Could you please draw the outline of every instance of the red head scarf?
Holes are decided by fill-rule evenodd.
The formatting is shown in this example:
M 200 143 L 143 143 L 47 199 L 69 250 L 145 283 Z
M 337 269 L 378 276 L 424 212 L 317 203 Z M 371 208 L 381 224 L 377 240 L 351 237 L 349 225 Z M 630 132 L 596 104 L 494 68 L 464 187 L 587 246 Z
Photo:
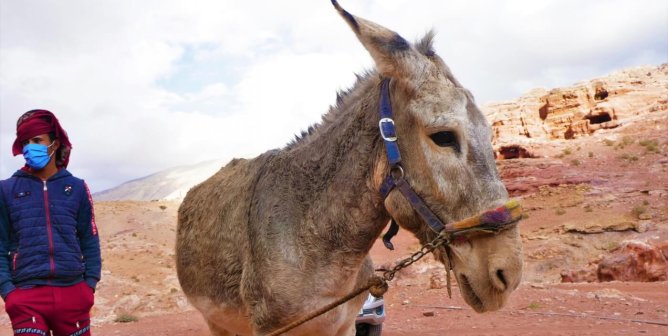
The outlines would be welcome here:
M 60 144 L 56 154 L 56 163 L 57 167 L 67 167 L 72 146 L 65 131 L 61 126 L 54 114 L 46 110 L 32 110 L 23 114 L 17 121 L 17 137 L 13 144 L 12 150 L 14 156 L 22 154 L 22 149 L 21 142 L 28 140 L 33 137 L 42 134 L 52 133 L 59 140 Z

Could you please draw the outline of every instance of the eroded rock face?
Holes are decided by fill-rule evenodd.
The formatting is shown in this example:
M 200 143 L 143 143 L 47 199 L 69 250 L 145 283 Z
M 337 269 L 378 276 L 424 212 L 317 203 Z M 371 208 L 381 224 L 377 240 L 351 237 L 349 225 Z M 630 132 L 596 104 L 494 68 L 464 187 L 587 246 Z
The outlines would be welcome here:
M 642 241 L 635 240 L 623 241 L 620 246 L 607 255 L 603 256 L 599 259 L 590 262 L 587 266 L 580 269 L 566 269 L 561 272 L 561 282 L 592 282 L 623 281 L 649 282 L 662 281 L 668 280 L 668 262 L 664 253 L 665 245 L 655 246 Z
M 598 265 L 597 272 L 597 277 L 599 281 L 639 281 L 643 282 L 662 281 L 668 280 L 668 263 L 661 250 L 657 247 L 641 241 L 633 240 L 623 242 L 621 246 L 613 251 L 610 255 L 604 257 Z
M 544 89 L 534 89 L 516 100 L 489 104 L 482 107 L 492 126 L 494 136 L 493 143 L 498 159 L 521 157 L 507 151 L 508 148 L 518 148 L 518 153 L 524 151 L 531 152 L 530 147 L 547 140 L 572 139 L 589 135 L 601 129 L 615 128 L 621 124 L 632 121 L 634 116 L 668 109 L 668 63 L 657 67 L 642 67 L 623 70 L 604 77 L 589 81 L 578 83 L 571 87 L 559 88 L 548 91 Z

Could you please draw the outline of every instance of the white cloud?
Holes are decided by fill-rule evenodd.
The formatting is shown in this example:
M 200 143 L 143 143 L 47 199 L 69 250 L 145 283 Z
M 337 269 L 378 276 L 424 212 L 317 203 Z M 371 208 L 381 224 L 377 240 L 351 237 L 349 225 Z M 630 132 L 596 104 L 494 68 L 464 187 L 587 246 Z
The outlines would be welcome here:
M 12 158 L 10 148 L 18 115 L 32 108 L 46 108 L 56 112 L 75 144 L 70 169 L 87 180 L 96 191 L 170 167 L 217 158 L 254 155 L 281 145 L 319 118 L 335 100 L 336 90 L 351 86 L 355 74 L 371 66 L 371 60 L 327 0 L 263 1 L 200 0 L 192 1 L 47 1 L 2 1 L 0 12 L 0 178 L 5 178 L 21 164 L 21 158 Z M 353 13 L 385 25 L 412 41 L 433 26 L 438 32 L 435 48 L 462 82 L 473 91 L 479 102 L 512 98 L 535 86 L 549 87 L 568 84 L 627 66 L 668 62 L 668 2 L 659 0 L 574 1 L 494 1 L 382 0 L 339 1 Z

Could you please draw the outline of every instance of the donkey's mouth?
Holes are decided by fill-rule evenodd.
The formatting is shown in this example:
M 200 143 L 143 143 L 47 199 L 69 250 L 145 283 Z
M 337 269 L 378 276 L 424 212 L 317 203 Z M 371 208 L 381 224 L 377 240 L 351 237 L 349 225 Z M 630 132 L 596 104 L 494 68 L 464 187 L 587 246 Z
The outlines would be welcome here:
M 485 308 L 483 303 L 479 296 L 476 294 L 468 279 L 465 275 L 461 274 L 458 278 L 459 281 L 460 291 L 463 295 L 465 300 L 476 312 L 481 313 L 485 311 Z

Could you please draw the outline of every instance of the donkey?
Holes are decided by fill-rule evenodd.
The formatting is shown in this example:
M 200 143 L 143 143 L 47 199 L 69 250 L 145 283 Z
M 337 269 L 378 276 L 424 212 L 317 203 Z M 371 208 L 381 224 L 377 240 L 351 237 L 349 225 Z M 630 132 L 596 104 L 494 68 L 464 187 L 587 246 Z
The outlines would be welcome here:
M 394 189 L 384 198 L 379 191 L 390 170 L 378 124 L 379 99 L 383 78 L 391 79 L 388 86 L 405 179 L 443 222 L 458 221 L 507 201 L 507 192 L 498 175 L 493 155 L 490 127 L 468 90 L 464 89 L 432 47 L 433 32 L 413 45 L 394 32 L 374 23 L 350 14 L 332 0 L 335 7 L 373 58 L 377 69 L 360 76 L 350 91 L 341 94 L 321 122 L 283 148 L 266 152 L 253 159 L 234 159 L 210 178 L 190 190 L 179 208 L 176 253 L 178 279 L 189 300 L 203 315 L 213 335 L 266 334 L 344 296 L 365 283 L 374 271 L 368 252 L 391 218 L 425 244 L 437 237 L 401 194 Z M 520 281 L 522 269 L 522 247 L 517 226 L 494 235 L 482 235 L 433 251 L 437 260 L 451 264 L 462 296 L 478 313 L 500 309 Z M 352 300 L 290 331 L 288 335 L 354 335 L 354 320 L 367 295 L 366 291 Z

